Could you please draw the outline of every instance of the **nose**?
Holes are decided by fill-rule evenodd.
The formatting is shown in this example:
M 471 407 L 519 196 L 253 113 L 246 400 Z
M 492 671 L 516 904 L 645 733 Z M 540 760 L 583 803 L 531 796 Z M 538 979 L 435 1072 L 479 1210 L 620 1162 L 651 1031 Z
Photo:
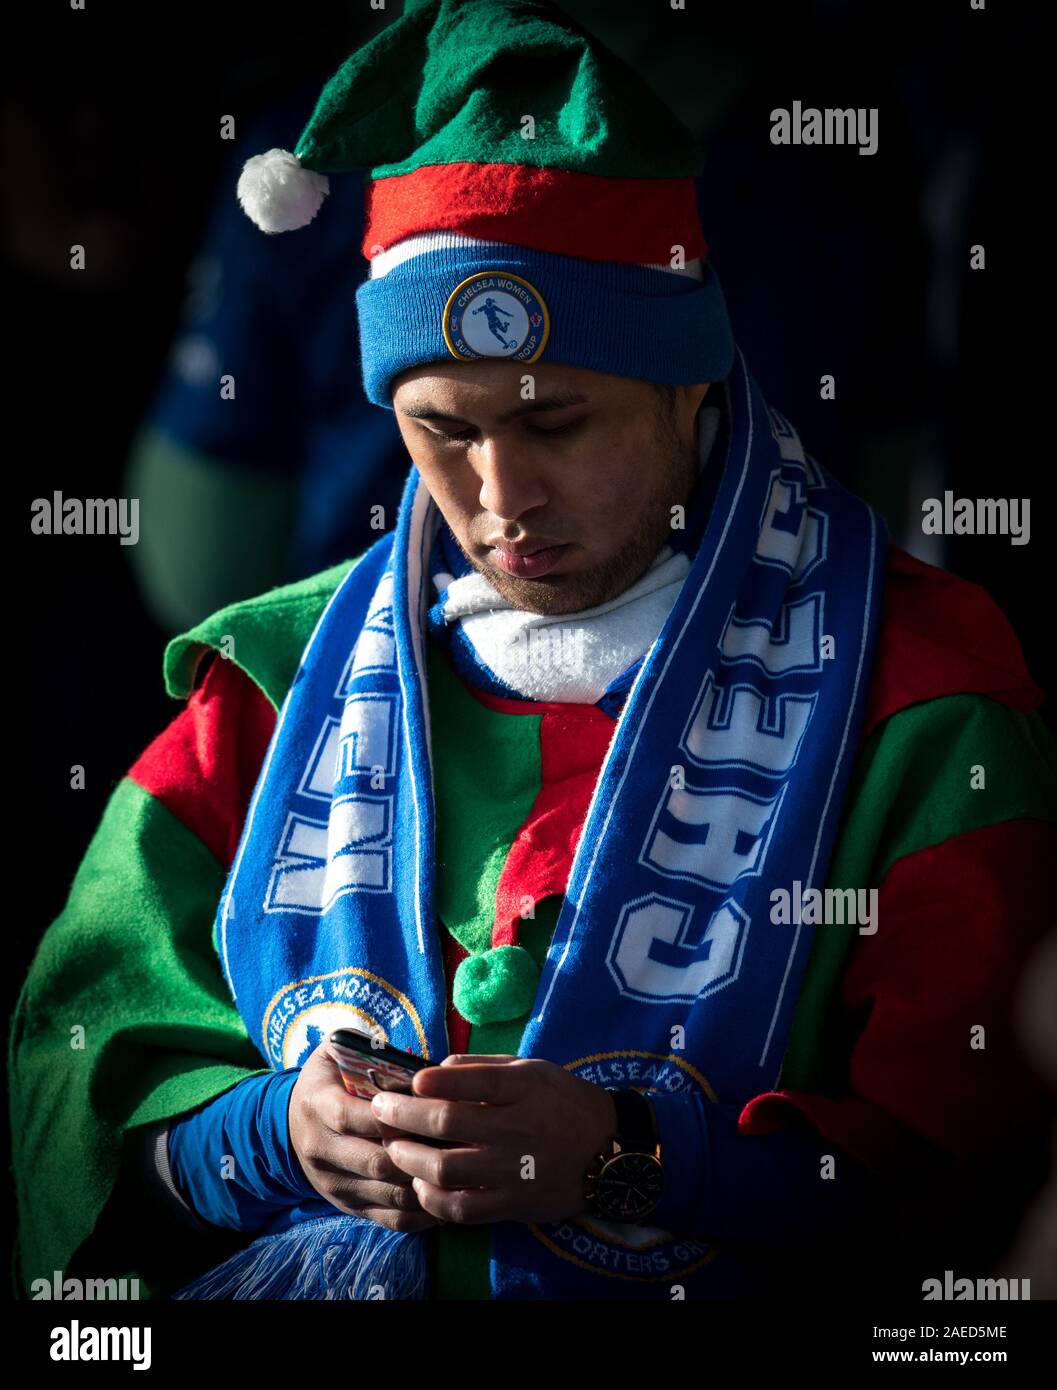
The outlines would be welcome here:
M 474 467 L 480 480 L 479 505 L 501 520 L 513 522 L 524 514 L 546 503 L 550 497 L 550 489 L 536 461 L 513 440 L 502 441 L 487 436 L 475 452 Z

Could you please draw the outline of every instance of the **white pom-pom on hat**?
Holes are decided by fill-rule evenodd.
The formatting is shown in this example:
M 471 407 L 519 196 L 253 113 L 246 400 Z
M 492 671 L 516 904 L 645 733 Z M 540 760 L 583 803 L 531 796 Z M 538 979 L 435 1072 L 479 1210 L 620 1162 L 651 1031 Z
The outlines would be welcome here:
M 271 234 L 294 230 L 307 225 L 313 220 L 329 190 L 329 181 L 326 175 L 303 168 L 297 156 L 286 150 L 275 148 L 246 160 L 237 185 L 237 195 L 242 208 L 255 224 L 265 232 Z

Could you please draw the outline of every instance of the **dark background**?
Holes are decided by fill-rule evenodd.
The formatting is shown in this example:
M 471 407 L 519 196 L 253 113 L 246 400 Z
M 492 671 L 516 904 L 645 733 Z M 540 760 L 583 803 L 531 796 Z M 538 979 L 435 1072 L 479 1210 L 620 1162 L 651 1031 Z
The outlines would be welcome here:
M 684 13 L 662 0 L 570 0 L 566 7 L 633 64 L 704 140 L 709 162 L 700 181 L 701 215 L 740 345 L 768 400 L 791 418 L 812 454 L 884 512 L 895 541 L 985 586 L 1010 616 L 1036 681 L 1048 687 L 1049 630 L 1033 619 L 1054 584 L 1041 570 L 1046 543 L 1042 489 L 1052 461 L 1030 328 L 1043 309 L 1031 243 L 1034 191 L 1050 158 L 1038 143 L 1022 70 L 1041 41 L 1015 7 L 990 3 L 981 14 L 965 0 L 919 4 L 794 0 L 784 4 L 688 2 Z M 146 611 L 117 537 L 31 535 L 30 504 L 38 496 L 119 497 L 129 444 L 150 403 L 177 324 L 187 272 L 215 199 L 227 149 L 218 136 L 220 114 L 233 113 L 243 129 L 317 72 L 334 70 L 356 45 L 400 10 L 395 0 L 381 16 L 356 3 L 120 5 L 39 0 L 8 9 L 4 122 L 4 271 L 9 353 L 6 463 L 15 496 L 8 531 L 15 640 L 6 648 L 19 665 L 13 732 L 20 821 L 7 963 L 8 1009 L 43 930 L 62 907 L 73 874 L 117 780 L 176 711 L 161 687 L 161 654 L 168 634 Z M 947 487 L 964 497 L 1032 497 L 1032 544 L 1013 547 L 1006 537 L 951 537 L 940 552 L 923 547 L 919 504 Z M 800 100 L 807 106 L 879 107 L 879 153 L 865 158 L 851 148 L 775 148 L 769 143 L 770 110 Z M 92 246 L 87 272 L 68 269 L 72 243 Z M 968 271 L 968 245 L 986 245 L 987 271 Z M 819 376 L 837 375 L 837 400 L 819 400 Z M 86 789 L 70 791 L 72 765 L 86 767 Z M 358 362 L 348 362 L 349 391 L 360 391 Z M 335 285 L 353 313 L 354 285 Z

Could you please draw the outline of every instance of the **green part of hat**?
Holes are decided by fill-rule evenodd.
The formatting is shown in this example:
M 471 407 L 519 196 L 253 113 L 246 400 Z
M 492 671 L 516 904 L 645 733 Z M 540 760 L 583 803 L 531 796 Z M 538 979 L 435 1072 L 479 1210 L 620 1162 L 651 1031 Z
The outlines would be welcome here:
M 529 952 L 521 946 L 504 945 L 464 958 L 456 971 L 453 983 L 453 1002 L 459 1013 L 473 1025 L 503 1022 L 520 1018 L 531 1009 L 539 983 L 539 969 Z
M 409 173 L 423 166 L 464 162 L 519 164 L 621 178 L 690 177 L 700 172 L 702 161 L 699 141 L 629 67 L 549 0 L 407 0 L 403 14 L 347 60 L 325 87 L 294 151 L 304 167 L 322 173 L 368 169 L 374 179 Z

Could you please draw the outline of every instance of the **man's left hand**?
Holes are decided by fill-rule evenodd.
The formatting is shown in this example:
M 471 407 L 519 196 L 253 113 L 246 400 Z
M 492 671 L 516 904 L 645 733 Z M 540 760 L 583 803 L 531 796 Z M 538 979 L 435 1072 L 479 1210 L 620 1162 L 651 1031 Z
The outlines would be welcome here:
M 554 1222 L 585 1211 L 584 1174 L 597 1152 L 607 1149 L 616 1129 L 614 1104 L 607 1091 L 548 1061 L 501 1054 L 454 1055 L 414 1075 L 412 1096 L 389 1092 L 374 1097 L 371 1105 L 377 1118 L 393 1128 L 455 1144 L 448 1148 L 433 1147 L 409 1137 L 382 1140 L 388 1155 L 397 1166 L 411 1175 L 421 1208 L 444 1221 L 471 1225 L 505 1220 Z

